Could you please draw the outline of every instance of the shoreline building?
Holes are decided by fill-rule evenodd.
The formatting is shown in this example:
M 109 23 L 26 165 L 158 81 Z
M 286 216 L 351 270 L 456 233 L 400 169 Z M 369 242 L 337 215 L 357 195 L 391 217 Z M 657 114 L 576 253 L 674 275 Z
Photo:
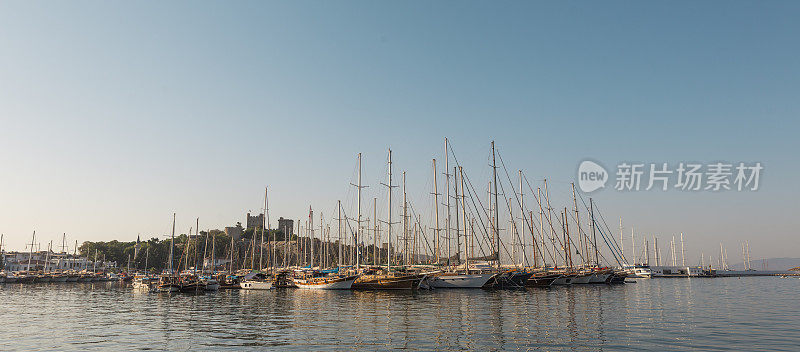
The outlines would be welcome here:
M 293 225 L 294 223 L 292 219 L 285 219 L 281 216 L 278 221 L 278 230 L 280 230 L 287 238 L 291 239 L 294 234 L 293 229 Z
M 253 216 L 248 212 L 247 214 L 246 221 L 246 225 L 245 229 L 251 229 L 260 228 L 264 226 L 265 222 L 264 223 L 265 218 L 263 213 Z

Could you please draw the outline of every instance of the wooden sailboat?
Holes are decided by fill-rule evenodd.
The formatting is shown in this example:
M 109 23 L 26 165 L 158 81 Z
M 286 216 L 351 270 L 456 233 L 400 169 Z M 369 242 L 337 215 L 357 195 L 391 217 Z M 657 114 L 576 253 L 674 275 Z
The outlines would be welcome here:
M 420 284 L 427 275 L 421 274 L 392 271 L 391 264 L 392 257 L 391 253 L 392 245 L 392 188 L 397 186 L 392 186 L 392 172 L 391 149 L 389 149 L 388 158 L 388 164 L 389 168 L 388 177 L 388 200 L 387 261 L 385 269 L 376 269 L 363 272 L 355 281 L 352 285 L 352 289 L 369 290 L 414 290 L 419 288 Z M 360 182 L 360 154 L 359 157 L 359 200 L 361 187 Z M 357 270 L 360 269 L 357 264 Z
M 175 218 L 177 214 L 173 213 L 173 220 L 171 238 L 168 267 L 169 271 L 165 274 L 162 274 L 159 278 L 157 288 L 157 292 L 166 293 L 171 293 L 178 292 L 181 286 L 179 276 L 175 275 L 173 268 L 174 246 Z
M 434 274 L 426 280 L 428 285 L 433 288 L 482 288 L 494 277 L 495 273 L 475 273 L 470 271 L 469 260 L 469 250 L 467 238 L 468 236 L 464 190 L 463 169 L 459 167 L 459 174 L 454 172 L 455 182 L 456 205 L 458 205 L 458 176 L 460 173 L 461 183 L 461 206 L 463 218 L 464 230 L 464 261 L 463 270 L 448 270 L 444 272 Z M 438 207 L 437 186 L 434 184 L 434 190 L 437 213 L 437 229 L 438 227 Z M 436 179 L 436 165 L 434 159 L 434 183 Z M 458 219 L 459 215 L 458 206 L 456 208 L 456 218 Z M 456 223 L 456 232 L 458 233 L 459 229 L 458 220 Z M 458 252 L 461 259 L 461 247 L 459 246 Z M 447 144 L 446 145 L 445 153 L 448 153 Z M 474 236 L 474 232 L 470 235 Z

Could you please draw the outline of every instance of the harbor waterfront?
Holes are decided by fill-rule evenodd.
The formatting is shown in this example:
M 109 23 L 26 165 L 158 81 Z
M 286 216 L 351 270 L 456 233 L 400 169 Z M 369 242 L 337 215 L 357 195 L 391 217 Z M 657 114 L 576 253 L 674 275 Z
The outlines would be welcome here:
M 746 346 L 747 350 L 795 351 L 800 342 L 800 332 L 796 318 L 800 313 L 796 298 L 800 283 L 797 278 L 748 277 L 744 278 L 707 278 L 638 280 L 634 285 L 587 285 L 509 290 L 336 291 L 291 289 L 255 290 L 224 290 L 193 295 L 151 294 L 133 289 L 130 284 L 115 282 L 64 284 L 1 284 L 0 334 L 4 339 L 3 350 L 20 351 L 43 350 L 81 351 L 88 350 L 229 350 L 250 349 L 273 350 L 390 350 L 614 350 L 649 351 L 701 349 L 706 350 L 733 350 Z

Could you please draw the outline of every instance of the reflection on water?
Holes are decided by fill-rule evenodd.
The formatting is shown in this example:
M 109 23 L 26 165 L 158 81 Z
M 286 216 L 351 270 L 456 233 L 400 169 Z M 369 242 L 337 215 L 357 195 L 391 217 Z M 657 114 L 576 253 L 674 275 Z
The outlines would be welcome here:
M 207 294 L 171 296 L 143 293 L 117 283 L 0 285 L 0 335 L 3 339 L 3 350 L 57 349 L 62 350 L 110 349 L 197 350 L 255 349 L 330 350 L 518 350 L 663 350 L 666 344 L 671 349 L 738 349 L 795 351 L 800 342 L 797 318 L 800 308 L 795 299 L 800 280 L 773 278 L 721 278 L 717 279 L 657 279 L 619 286 L 593 285 L 515 291 L 447 290 L 411 292 L 368 292 L 277 289 L 270 291 L 222 291 Z

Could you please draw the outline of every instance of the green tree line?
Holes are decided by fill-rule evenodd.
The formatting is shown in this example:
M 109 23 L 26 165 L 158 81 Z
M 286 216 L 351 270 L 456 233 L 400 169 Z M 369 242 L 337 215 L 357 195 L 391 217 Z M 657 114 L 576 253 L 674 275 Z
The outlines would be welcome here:
M 160 271 L 169 267 L 170 238 L 161 239 L 154 237 L 148 240 L 141 240 L 136 251 L 137 241 L 123 242 L 117 240 L 98 242 L 84 242 L 79 247 L 80 256 L 94 260 L 96 251 L 98 260 L 102 260 L 105 256 L 106 261 L 115 261 L 121 270 L 126 270 L 130 258 L 130 267 L 132 271 L 140 270 Z M 202 265 L 204 254 L 208 258 L 229 258 L 231 254 L 231 237 L 220 230 L 212 230 L 208 232 L 202 230 L 198 236 L 183 234 L 175 236 L 173 254 L 173 269 L 178 270 Z M 244 230 L 241 239 L 234 244 L 234 258 L 241 258 L 243 251 L 250 245 L 255 232 L 256 240 L 260 241 L 261 228 Z M 264 231 L 264 241 L 269 242 L 274 236 L 279 242 L 284 240 L 284 232 L 277 230 Z M 212 240 L 216 242 L 214 246 Z

